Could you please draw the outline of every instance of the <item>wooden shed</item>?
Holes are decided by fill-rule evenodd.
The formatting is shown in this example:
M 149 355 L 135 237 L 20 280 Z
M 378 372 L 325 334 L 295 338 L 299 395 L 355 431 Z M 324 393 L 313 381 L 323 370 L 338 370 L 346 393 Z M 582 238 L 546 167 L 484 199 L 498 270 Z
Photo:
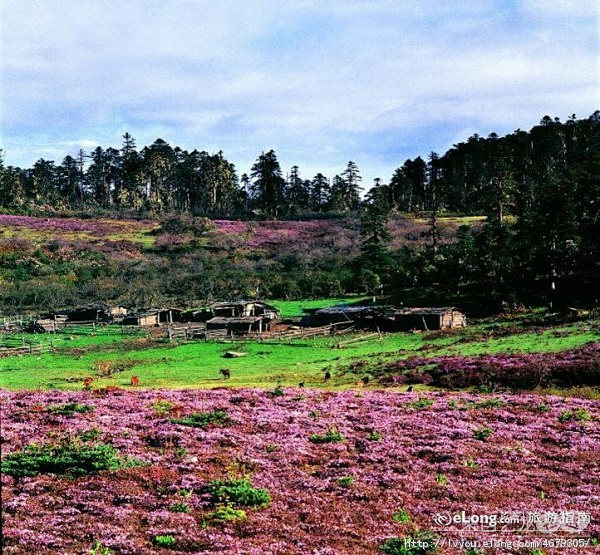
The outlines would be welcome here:
M 466 326 L 466 317 L 464 313 L 455 307 L 428 307 L 420 308 L 415 307 L 413 308 L 396 308 L 385 310 L 384 323 L 383 328 L 390 331 L 395 330 L 399 331 L 412 329 L 431 330 L 459 328 Z
M 149 326 L 158 326 L 160 323 L 160 310 L 148 310 L 148 311 L 132 314 L 126 316 L 121 323 L 124 325 Z
M 321 326 L 329 324 L 344 322 L 352 322 L 356 328 L 369 329 L 379 329 L 384 331 L 432 330 L 456 328 L 466 326 L 466 318 L 464 313 L 455 307 L 442 307 L 412 308 L 362 306 L 351 306 L 341 305 L 317 310 L 314 314 L 308 315 L 302 319 L 302 326 Z

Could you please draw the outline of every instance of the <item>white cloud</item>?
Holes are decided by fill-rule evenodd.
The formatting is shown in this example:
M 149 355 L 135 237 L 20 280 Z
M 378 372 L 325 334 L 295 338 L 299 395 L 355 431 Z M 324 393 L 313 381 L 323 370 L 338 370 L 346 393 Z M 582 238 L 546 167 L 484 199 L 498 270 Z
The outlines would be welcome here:
M 462 130 L 501 133 L 533 125 L 546 113 L 564 118 L 573 112 L 585 117 L 598 107 L 598 19 L 595 1 L 544 1 L 412 2 L 352 0 L 336 2 L 262 0 L 255 2 L 192 0 L 69 1 L 65 0 L 3 0 L 0 4 L 2 103 L 0 125 L 7 161 L 26 166 L 46 152 L 89 145 L 119 146 L 121 134 L 129 129 L 142 147 L 159 136 L 184 148 L 222 149 L 243 173 L 262 150 L 275 147 L 283 164 L 298 164 L 307 173 L 341 171 L 349 158 L 363 164 L 365 174 L 390 175 L 403 156 L 426 155 L 432 149 L 444 151 Z M 60 151 L 57 161 L 69 152 Z

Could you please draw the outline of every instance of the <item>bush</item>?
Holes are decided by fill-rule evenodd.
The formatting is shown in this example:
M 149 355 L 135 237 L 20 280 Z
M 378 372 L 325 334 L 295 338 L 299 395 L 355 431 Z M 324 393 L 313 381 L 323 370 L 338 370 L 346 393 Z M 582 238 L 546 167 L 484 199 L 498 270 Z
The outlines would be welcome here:
M 203 490 L 203 492 L 209 494 L 213 504 L 223 503 L 245 507 L 263 507 L 268 506 L 271 500 L 269 492 L 266 489 L 254 488 L 249 480 L 245 479 L 222 480 L 211 481 Z
M 169 511 L 173 512 L 188 513 L 190 512 L 190 508 L 188 504 L 184 502 L 176 502 L 169 507 Z
M 561 422 L 575 421 L 582 422 L 591 421 L 591 416 L 587 410 L 580 408 L 572 410 L 565 410 L 558 416 L 558 420 Z
M 236 509 L 230 506 L 226 505 L 217 509 L 212 513 L 208 515 L 211 520 L 223 521 L 246 520 L 246 512 L 241 509 Z
M 340 433 L 340 432 L 332 428 L 328 430 L 327 434 L 312 434 L 309 439 L 309 441 L 315 444 L 329 443 L 340 442 L 344 441 L 344 437 Z
M 175 537 L 171 535 L 158 535 L 154 537 L 153 542 L 157 547 L 163 547 L 170 548 L 176 545 L 177 541 Z
M 41 474 L 52 474 L 65 475 L 72 477 L 108 470 L 115 470 L 127 466 L 139 466 L 142 462 L 131 459 L 123 459 L 119 457 L 115 448 L 108 444 L 83 445 L 72 443 L 60 444 L 30 445 L 21 451 L 11 453 L 5 457 L 1 464 L 1 472 L 16 478 L 35 476 Z
M 215 410 L 207 413 L 198 413 L 186 417 L 170 419 L 174 423 L 194 427 L 205 428 L 212 425 L 219 426 L 226 426 L 234 424 L 234 422 L 227 413 L 225 410 Z
M 354 482 L 355 481 L 354 477 L 349 476 L 345 476 L 338 479 L 337 482 L 338 486 L 345 488 L 347 488 L 351 486 Z
M 433 405 L 435 403 L 431 400 L 427 399 L 419 399 L 410 403 L 409 402 L 409 406 L 417 410 L 427 408 Z
M 47 412 L 54 414 L 66 415 L 71 416 L 76 412 L 79 413 L 85 413 L 90 412 L 94 410 L 94 406 L 73 402 L 60 405 L 51 405 L 46 408 Z
M 474 438 L 481 441 L 485 441 L 493 434 L 493 430 L 491 428 L 487 427 L 477 429 L 473 430 L 473 438 Z

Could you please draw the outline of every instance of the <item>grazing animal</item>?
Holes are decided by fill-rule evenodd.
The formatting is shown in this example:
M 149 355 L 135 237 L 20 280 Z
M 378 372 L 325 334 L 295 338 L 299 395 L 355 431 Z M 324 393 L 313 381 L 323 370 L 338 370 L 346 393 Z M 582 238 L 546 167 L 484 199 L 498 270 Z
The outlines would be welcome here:
M 92 377 L 90 376 L 89 376 L 85 378 L 83 382 L 83 389 L 90 389 L 91 387 L 91 383 L 94 381 Z
M 411 384 L 410 387 L 409 385 L 406 391 L 408 392 L 412 392 L 414 388 L 413 387 Z
M 305 384 L 303 383 L 305 382 L 299 382 L 298 387 L 303 388 Z
M 324 378 L 326 380 L 324 381 L 329 381 L 331 378 L 331 374 L 328 370 L 327 372 L 326 370 Z
M 220 372 L 224 379 L 229 379 L 231 375 L 231 373 L 230 369 L 224 368 L 226 369 L 220 369 Z
M 132 376 L 131 379 L 131 385 L 134 386 L 139 386 L 139 377 L 137 376 Z
M 369 376 L 365 376 L 361 378 L 361 381 L 363 385 L 367 385 L 368 384 L 370 379 Z

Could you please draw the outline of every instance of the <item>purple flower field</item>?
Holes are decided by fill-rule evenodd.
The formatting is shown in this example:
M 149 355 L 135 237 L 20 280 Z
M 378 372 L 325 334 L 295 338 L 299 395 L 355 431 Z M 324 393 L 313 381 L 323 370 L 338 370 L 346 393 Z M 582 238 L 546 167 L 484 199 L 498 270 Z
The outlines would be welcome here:
M 385 365 L 377 370 L 380 383 L 387 385 L 396 385 L 402 383 L 430 383 L 439 387 L 458 388 L 486 385 L 494 385 L 529 390 L 540 386 L 570 387 L 578 385 L 600 386 L 600 342 L 591 342 L 579 348 L 551 353 L 484 354 L 470 357 L 465 356 L 414 357 Z
M 592 522 L 577 537 L 599 536 L 600 530 L 600 405 L 592 400 L 526 395 L 481 396 L 459 393 L 400 393 L 388 391 L 337 392 L 291 389 L 280 395 L 261 390 L 155 390 L 99 392 L 0 392 L 2 459 L 34 443 L 109 444 L 121 455 L 143 461 L 147 464 L 70 478 L 48 474 L 18 478 L 2 473 L 3 554 L 88 554 L 92 552 L 140 555 L 155 553 L 314 555 L 378 554 L 384 540 L 436 529 L 434 514 L 468 512 L 481 514 L 576 511 L 589 514 Z M 205 492 L 209 481 L 247 478 L 254 487 L 269 490 L 269 506 L 245 507 L 245 518 L 220 519 L 215 516 L 218 507 Z M 180 424 L 187 416 L 221 410 L 230 418 L 202 427 Z M 483 538 L 477 530 L 436 532 L 444 538 Z M 70 412 L 56 409 L 70 402 L 88 406 L 84 412 Z M 445 547 L 437 553 L 462 553 L 466 550 Z M 526 550 L 486 551 L 486 553 L 530 553 Z M 171 536 L 171 546 L 160 545 L 158 538 Z M 591 545 L 578 553 L 593 553 Z M 544 548 L 545 553 L 566 552 Z

